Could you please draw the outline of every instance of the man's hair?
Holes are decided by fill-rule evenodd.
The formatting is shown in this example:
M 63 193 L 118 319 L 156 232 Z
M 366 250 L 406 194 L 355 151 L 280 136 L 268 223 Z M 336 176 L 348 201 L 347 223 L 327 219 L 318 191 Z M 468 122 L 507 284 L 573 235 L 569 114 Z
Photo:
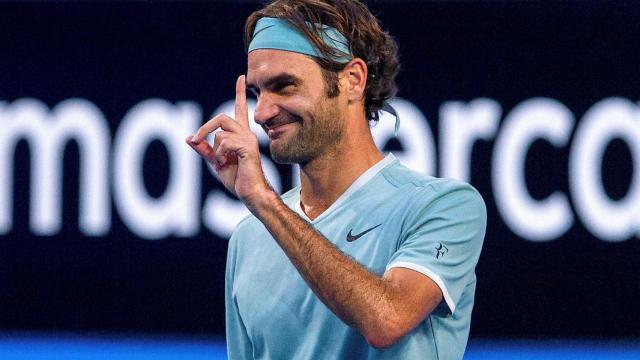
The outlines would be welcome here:
M 339 93 L 337 73 L 347 65 L 332 59 L 345 56 L 324 42 L 319 28 L 307 24 L 320 24 L 333 27 L 347 38 L 353 56 L 361 59 L 367 64 L 368 76 L 364 96 L 364 106 L 366 118 L 377 121 L 377 117 L 373 114 L 380 110 L 386 101 L 395 95 L 398 90 L 394 80 L 399 68 L 396 42 L 388 33 L 382 30 L 376 17 L 371 14 L 366 5 L 356 0 L 275 0 L 265 7 L 251 14 L 246 21 L 244 38 L 246 50 L 249 47 L 257 21 L 264 17 L 273 17 L 287 20 L 309 40 L 325 58 L 312 57 L 321 68 L 329 97 L 335 97 Z

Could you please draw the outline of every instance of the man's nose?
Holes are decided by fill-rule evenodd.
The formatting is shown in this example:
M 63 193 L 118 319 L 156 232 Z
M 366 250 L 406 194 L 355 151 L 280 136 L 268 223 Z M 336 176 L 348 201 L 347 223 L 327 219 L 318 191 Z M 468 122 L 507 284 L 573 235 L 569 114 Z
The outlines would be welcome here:
M 256 107 L 254 113 L 254 120 L 257 124 L 262 125 L 267 121 L 275 117 L 279 112 L 279 108 L 266 94 L 262 94 L 258 97 Z

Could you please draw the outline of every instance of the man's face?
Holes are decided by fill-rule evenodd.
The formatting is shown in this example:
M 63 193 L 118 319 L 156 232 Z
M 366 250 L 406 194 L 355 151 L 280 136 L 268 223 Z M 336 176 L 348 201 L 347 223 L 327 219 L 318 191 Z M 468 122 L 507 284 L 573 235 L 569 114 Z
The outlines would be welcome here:
M 288 51 L 263 49 L 252 51 L 248 57 L 247 85 L 258 97 L 254 118 L 257 123 L 261 125 L 271 140 L 270 145 L 271 156 L 277 163 L 292 163 L 305 164 L 323 154 L 334 152 L 342 138 L 342 128 L 344 123 L 341 117 L 340 96 L 329 99 L 320 67 L 308 56 Z

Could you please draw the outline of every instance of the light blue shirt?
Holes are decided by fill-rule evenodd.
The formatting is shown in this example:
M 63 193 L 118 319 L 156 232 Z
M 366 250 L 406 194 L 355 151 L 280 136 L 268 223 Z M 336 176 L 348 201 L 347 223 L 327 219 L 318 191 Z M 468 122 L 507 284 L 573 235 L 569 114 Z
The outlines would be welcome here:
M 251 215 L 239 224 L 230 240 L 227 262 L 226 285 L 226 330 L 229 359 L 461 359 L 468 339 L 476 283 L 475 268 L 481 251 L 486 225 L 486 208 L 480 195 L 473 187 L 460 181 L 430 177 L 408 169 L 391 154 L 359 177 L 335 203 L 311 222 L 300 208 L 300 188 L 296 187 L 282 196 L 283 201 L 302 218 L 307 221 L 339 249 L 379 276 L 392 267 L 409 268 L 428 276 L 441 288 L 443 302 L 413 330 L 388 349 L 380 350 L 371 347 L 357 330 L 346 325 L 319 300 L 260 221 Z

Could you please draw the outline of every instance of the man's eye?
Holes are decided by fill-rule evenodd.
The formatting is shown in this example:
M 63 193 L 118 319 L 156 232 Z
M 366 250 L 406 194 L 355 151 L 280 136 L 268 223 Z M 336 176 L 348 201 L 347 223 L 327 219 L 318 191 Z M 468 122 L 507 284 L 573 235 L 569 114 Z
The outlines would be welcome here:
M 294 84 L 290 83 L 280 83 L 282 84 L 278 84 L 274 87 L 274 91 L 277 92 L 284 92 L 288 90 L 291 90 Z

